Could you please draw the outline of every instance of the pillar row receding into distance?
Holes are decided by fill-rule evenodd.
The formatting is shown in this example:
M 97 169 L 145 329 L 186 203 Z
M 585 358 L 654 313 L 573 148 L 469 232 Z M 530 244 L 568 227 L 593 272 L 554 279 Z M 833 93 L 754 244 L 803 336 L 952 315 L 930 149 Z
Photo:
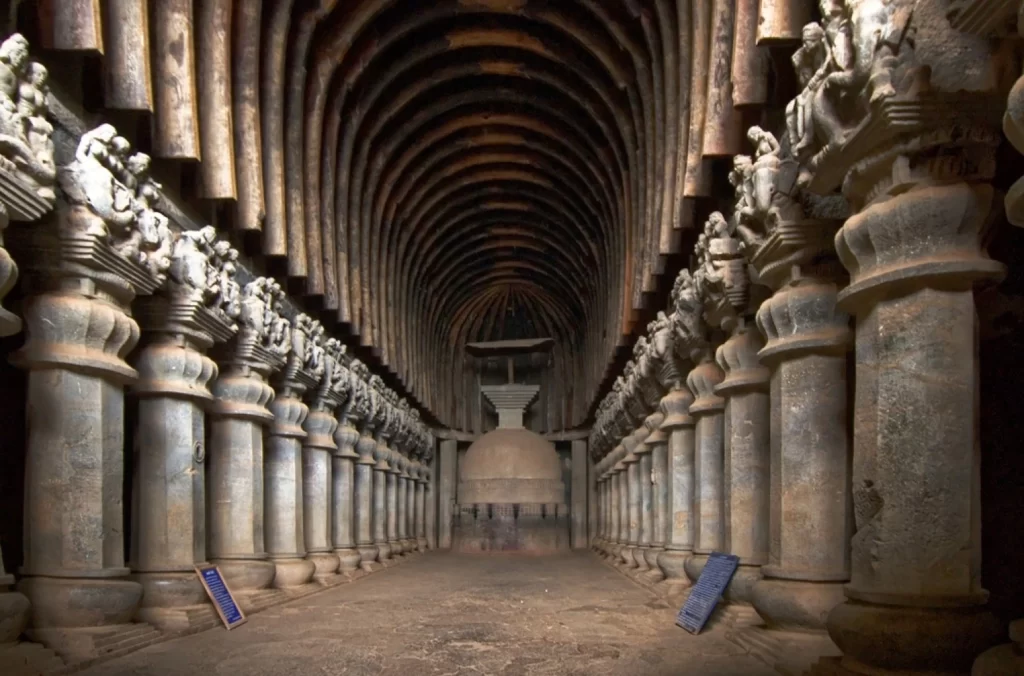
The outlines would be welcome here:
M 270 375 L 283 367 L 291 347 L 290 323 L 278 314 L 277 306 L 284 297 L 280 287 L 273 281 L 261 278 L 247 284 L 243 293 L 241 323 L 239 335 L 218 352 L 220 374 L 213 386 L 215 399 L 210 412 L 210 446 L 208 457 L 209 554 L 211 562 L 218 565 L 229 587 L 238 595 L 244 610 L 257 592 L 270 586 L 275 576 L 275 566 L 268 559 L 265 549 L 264 511 L 264 429 L 274 422 L 274 415 L 267 407 L 274 398 L 274 391 L 268 383 Z
M 361 567 L 362 557 L 357 547 L 357 510 L 356 469 L 359 456 L 355 451 L 355 446 L 359 439 L 359 434 L 352 419 L 352 414 L 357 394 L 357 386 L 351 382 L 351 374 L 347 374 L 350 382 L 348 400 L 339 410 L 338 425 L 334 435 L 337 451 L 332 460 L 332 526 L 331 539 L 335 552 L 339 558 L 339 569 L 342 574 L 350 576 Z
M 710 350 L 687 377 L 687 385 L 696 397 L 690 408 L 690 413 L 695 419 L 694 484 L 694 553 L 685 563 L 686 572 L 691 581 L 696 582 L 712 552 L 724 550 L 724 426 L 723 413 L 725 401 L 713 390 L 724 378 L 721 370 L 711 358 Z
M 206 409 L 214 398 L 208 387 L 217 374 L 216 364 L 204 354 L 214 343 L 229 340 L 237 330 L 235 321 L 240 313 L 240 290 L 233 278 L 235 252 L 216 239 L 213 227 L 181 235 L 173 250 L 166 291 L 137 302 L 137 314 L 143 329 L 143 346 L 135 362 L 141 378 L 131 389 L 138 406 L 135 442 L 130 563 L 134 579 L 143 585 L 143 598 L 136 617 L 165 630 L 184 630 L 214 615 L 206 593 L 195 574 L 194 566 L 206 562 L 207 497 L 206 492 Z

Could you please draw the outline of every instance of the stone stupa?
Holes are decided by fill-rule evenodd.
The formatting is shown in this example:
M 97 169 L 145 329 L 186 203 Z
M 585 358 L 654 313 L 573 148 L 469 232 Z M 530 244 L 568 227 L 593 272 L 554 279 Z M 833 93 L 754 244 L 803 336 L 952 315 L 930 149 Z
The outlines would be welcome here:
M 524 412 L 538 394 L 539 386 L 514 383 L 510 362 L 508 384 L 481 387 L 481 392 L 498 413 L 498 428 L 481 436 L 472 444 L 459 464 L 458 503 L 454 536 L 456 549 L 463 551 L 521 551 L 540 553 L 568 548 L 568 516 L 561 462 L 555 447 L 541 436 L 523 427 Z

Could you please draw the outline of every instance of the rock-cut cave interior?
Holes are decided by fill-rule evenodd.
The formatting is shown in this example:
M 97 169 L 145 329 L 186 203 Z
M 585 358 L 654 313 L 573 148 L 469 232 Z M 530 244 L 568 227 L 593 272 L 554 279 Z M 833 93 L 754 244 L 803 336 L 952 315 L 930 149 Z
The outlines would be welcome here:
M 0 0 L 0 676 L 230 674 L 904 676 L 1024 676 L 1024 414 L 1024 1 L 1009 0 Z

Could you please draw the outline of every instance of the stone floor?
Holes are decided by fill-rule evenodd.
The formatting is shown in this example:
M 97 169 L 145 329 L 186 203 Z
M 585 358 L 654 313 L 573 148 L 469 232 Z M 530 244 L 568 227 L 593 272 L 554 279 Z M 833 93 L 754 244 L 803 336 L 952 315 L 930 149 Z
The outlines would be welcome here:
M 218 629 L 153 646 L 78 673 L 84 676 L 274 675 L 287 676 L 390 674 L 408 676 L 481 674 L 485 675 L 608 674 L 663 676 L 682 674 L 713 674 L 717 676 L 766 676 L 774 673 L 727 640 L 719 629 L 694 637 L 674 625 L 674 610 L 588 552 L 541 558 L 430 553 L 362 580 L 261 612 L 231 632 Z

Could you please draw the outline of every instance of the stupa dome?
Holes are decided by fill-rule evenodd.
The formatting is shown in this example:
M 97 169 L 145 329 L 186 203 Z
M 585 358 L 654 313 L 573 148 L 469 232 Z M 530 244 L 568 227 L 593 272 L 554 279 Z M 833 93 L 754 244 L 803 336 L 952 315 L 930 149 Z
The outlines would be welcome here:
M 476 503 L 507 504 L 517 503 L 558 504 L 565 502 L 565 491 L 560 460 L 555 447 L 540 435 L 523 428 L 515 429 L 499 428 L 482 436 L 471 445 L 460 465 L 460 482 L 458 488 L 459 503 L 464 505 Z

